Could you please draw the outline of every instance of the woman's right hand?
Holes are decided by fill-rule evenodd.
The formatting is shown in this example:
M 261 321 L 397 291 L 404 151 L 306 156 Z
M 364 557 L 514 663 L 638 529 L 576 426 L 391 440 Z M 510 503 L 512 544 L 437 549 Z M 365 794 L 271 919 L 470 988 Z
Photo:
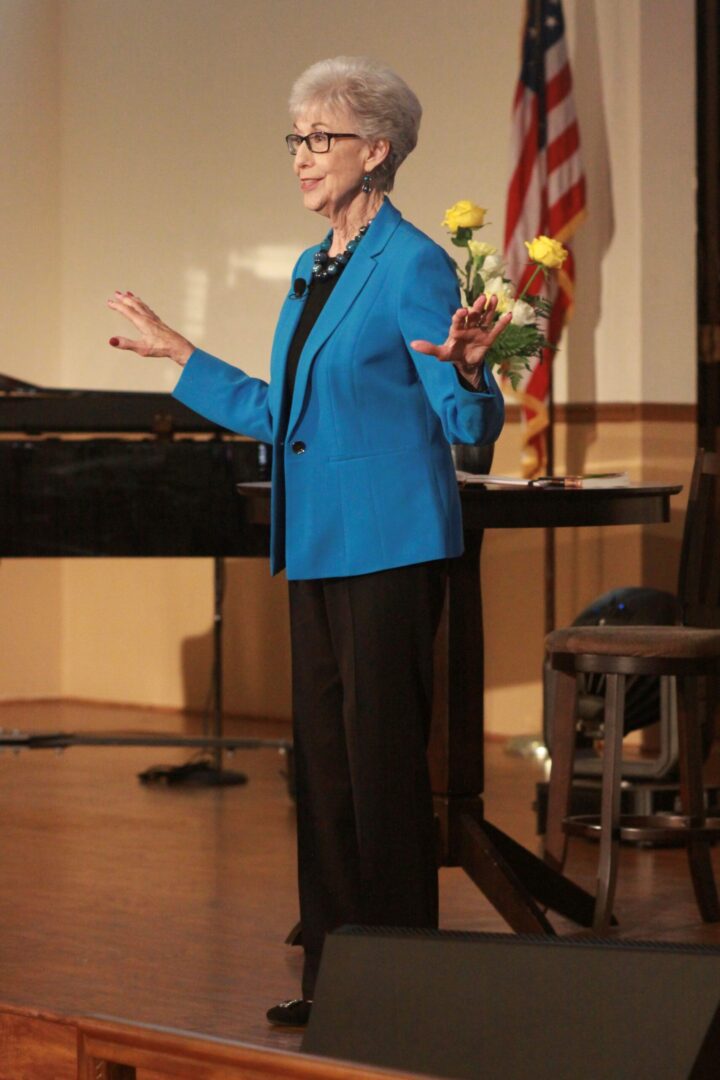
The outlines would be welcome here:
M 142 356 L 159 357 L 169 357 L 182 367 L 196 347 L 185 338 L 162 322 L 156 314 L 143 302 L 131 292 L 118 291 L 108 301 L 108 306 L 128 319 L 139 332 L 141 336 L 138 340 L 115 336 L 108 341 L 113 347 L 132 351 Z

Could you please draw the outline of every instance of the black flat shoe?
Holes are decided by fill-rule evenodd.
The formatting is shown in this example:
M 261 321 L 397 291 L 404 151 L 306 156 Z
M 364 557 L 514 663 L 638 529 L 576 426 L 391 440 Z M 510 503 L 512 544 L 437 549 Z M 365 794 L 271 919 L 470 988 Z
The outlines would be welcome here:
M 281 1002 L 267 1011 L 266 1016 L 269 1022 L 274 1025 L 288 1027 L 305 1027 L 309 1020 L 313 1000 L 303 999 L 293 999 Z

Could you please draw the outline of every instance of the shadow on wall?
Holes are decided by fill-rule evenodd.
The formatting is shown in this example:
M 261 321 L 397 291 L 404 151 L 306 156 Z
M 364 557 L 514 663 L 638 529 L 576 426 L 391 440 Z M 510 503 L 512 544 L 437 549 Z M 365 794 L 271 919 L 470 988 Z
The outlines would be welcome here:
M 645 424 L 648 448 L 644 450 L 643 456 L 651 461 L 651 467 L 647 469 L 645 479 L 649 482 L 682 483 L 682 492 L 672 500 L 673 506 L 670 525 L 648 526 L 643 532 L 643 566 L 645 570 L 645 583 L 674 593 L 677 589 L 683 532 L 695 454 L 696 429 L 694 423 L 668 424 Z
M 576 6 L 576 27 L 574 55 L 571 61 L 580 130 L 581 148 L 588 189 L 587 197 L 588 215 L 573 242 L 576 265 L 576 288 L 575 311 L 567 332 L 568 369 L 567 374 L 567 401 L 597 401 L 597 361 L 595 353 L 595 339 L 602 312 L 602 261 L 610 245 L 615 229 L 611 177 L 611 167 L 599 48 L 595 0 L 586 0 Z M 585 469 L 589 448 L 597 439 L 596 425 L 569 425 L 565 467 L 569 473 L 582 473 Z
M 223 709 L 228 715 L 289 721 L 291 716 L 291 681 L 287 587 L 284 575 L 270 578 L 267 560 L 262 558 L 225 559 L 225 592 L 223 606 Z M 205 633 L 184 639 L 181 648 L 184 708 L 212 715 L 213 645 L 213 626 Z
M 213 650 L 213 631 L 211 627 L 206 633 L 184 638 L 181 644 L 181 663 L 183 694 L 183 708 L 194 713 L 201 712 L 204 718 L 210 716 L 212 712 Z

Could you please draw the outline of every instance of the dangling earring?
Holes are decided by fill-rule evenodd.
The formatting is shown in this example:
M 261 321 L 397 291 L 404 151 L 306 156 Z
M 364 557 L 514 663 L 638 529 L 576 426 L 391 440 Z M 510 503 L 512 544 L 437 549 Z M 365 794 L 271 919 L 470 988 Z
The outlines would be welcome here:
M 363 193 L 370 193 L 372 189 L 372 176 L 368 173 L 363 174 L 361 189 Z

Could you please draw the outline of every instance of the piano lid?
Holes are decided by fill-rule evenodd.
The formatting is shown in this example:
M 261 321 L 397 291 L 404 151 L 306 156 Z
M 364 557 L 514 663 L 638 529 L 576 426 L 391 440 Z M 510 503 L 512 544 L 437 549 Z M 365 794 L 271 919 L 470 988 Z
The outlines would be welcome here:
M 146 433 L 164 435 L 179 433 L 216 433 L 225 430 L 198 415 L 167 393 L 134 391 L 77 390 L 41 387 L 0 373 L 0 432 L 14 432 L 32 435 L 55 433 Z
M 33 384 L 19 380 L 10 376 L 0 374 L 0 392 L 6 392 L 23 391 L 34 392 L 39 389 Z

